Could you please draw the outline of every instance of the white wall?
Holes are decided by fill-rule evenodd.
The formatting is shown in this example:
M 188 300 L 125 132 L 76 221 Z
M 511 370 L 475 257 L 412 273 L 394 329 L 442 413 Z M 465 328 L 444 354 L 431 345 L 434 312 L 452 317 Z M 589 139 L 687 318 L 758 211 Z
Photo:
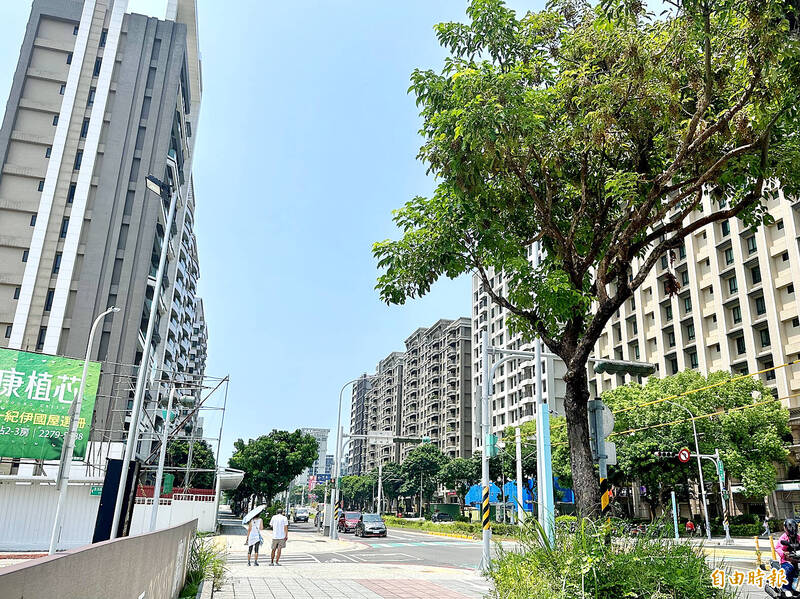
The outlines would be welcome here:
M 216 516 L 214 495 L 209 496 L 202 496 L 205 500 L 162 499 L 158 510 L 156 526 L 157 530 L 174 526 L 198 518 L 197 531 L 202 532 L 215 532 L 215 522 Z M 137 498 L 134 508 L 130 531 L 131 535 L 149 532 L 152 507 L 152 500 L 148 498 Z
M 46 551 L 49 545 L 58 497 L 58 493 L 54 483 L 0 481 L 0 551 Z M 68 488 L 61 538 L 57 549 L 70 549 L 91 543 L 100 499 L 99 495 L 90 495 L 91 485 L 102 486 L 102 479 L 98 478 L 95 482 L 76 484 L 70 484 Z

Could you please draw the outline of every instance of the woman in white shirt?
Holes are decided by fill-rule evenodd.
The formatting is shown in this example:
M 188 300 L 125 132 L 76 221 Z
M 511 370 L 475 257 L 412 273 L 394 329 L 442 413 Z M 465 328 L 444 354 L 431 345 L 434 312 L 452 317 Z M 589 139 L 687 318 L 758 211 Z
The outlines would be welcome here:
M 261 530 L 263 530 L 263 521 L 258 517 L 254 517 L 248 524 L 246 545 L 248 545 L 248 566 L 251 565 L 250 559 L 251 553 L 255 553 L 255 558 L 254 562 L 255 566 L 259 566 L 258 557 L 259 549 L 262 541 Z

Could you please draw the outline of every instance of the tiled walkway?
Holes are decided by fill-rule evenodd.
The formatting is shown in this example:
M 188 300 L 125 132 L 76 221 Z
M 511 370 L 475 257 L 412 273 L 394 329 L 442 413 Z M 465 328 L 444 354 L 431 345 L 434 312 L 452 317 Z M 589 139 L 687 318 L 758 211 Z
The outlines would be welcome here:
M 441 580 L 403 579 L 356 579 L 352 580 L 340 579 L 331 580 L 300 578 L 273 578 L 250 577 L 246 578 L 230 578 L 221 590 L 213 594 L 214 599 L 351 599 L 479 599 L 484 597 L 487 590 L 483 585 L 451 579 Z

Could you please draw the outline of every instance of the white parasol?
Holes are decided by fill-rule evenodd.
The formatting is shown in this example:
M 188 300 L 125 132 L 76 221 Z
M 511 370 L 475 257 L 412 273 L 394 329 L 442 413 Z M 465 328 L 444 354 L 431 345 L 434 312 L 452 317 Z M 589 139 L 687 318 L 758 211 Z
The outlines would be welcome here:
M 267 506 L 264 504 L 262 504 L 249 511 L 242 519 L 242 525 L 246 525 L 252 519 L 260 514 Z

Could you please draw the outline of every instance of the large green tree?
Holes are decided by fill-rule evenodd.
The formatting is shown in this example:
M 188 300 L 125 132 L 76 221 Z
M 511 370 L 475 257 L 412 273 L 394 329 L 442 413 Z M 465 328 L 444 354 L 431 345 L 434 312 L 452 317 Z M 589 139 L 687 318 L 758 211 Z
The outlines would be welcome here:
M 440 473 L 449 460 L 436 445 L 427 443 L 417 446 L 406 456 L 401 465 L 401 470 L 404 480 L 404 484 L 400 491 L 403 496 L 417 496 L 422 488 L 423 499 L 430 501 L 437 488 Z
M 716 372 L 705 377 L 695 371 L 686 371 L 663 379 L 651 378 L 645 386 L 633 383 L 605 392 L 602 399 L 616 412 L 615 435 L 611 438 L 617 445 L 618 466 L 611 468 L 622 475 L 627 482 L 638 482 L 647 487 L 646 499 L 652 507 L 663 505 L 671 489 L 698 478 L 696 459 L 682 465 L 676 458 L 657 458 L 655 452 L 677 452 L 684 446 L 696 454 L 691 418 L 687 410 L 696 417 L 716 413 L 714 417 L 694 419 L 701 453 L 713 454 L 718 448 L 728 474 L 741 482 L 744 496 L 763 497 L 775 490 L 777 480 L 775 464 L 787 460 L 786 442 L 789 437 L 788 411 L 772 398 L 770 390 L 760 381 L 752 377 L 732 379 L 730 373 Z M 706 482 L 717 481 L 713 463 L 704 459 L 704 475 Z M 649 406 L 637 407 L 645 403 L 665 399 Z
M 189 482 L 192 487 L 197 488 L 210 489 L 214 487 L 214 478 L 215 462 L 214 453 L 209 443 L 204 440 L 193 441 L 191 465 L 189 475 Z M 170 472 L 175 475 L 174 487 L 184 487 L 185 483 L 186 467 L 188 462 L 190 442 L 182 439 L 175 439 L 167 443 L 165 465 L 169 468 L 180 468 Z M 192 469 L 206 470 L 203 472 L 192 472 Z
M 436 25 L 438 40 L 449 53 L 441 70 L 414 70 L 411 89 L 421 110 L 423 143 L 419 156 L 438 183 L 433 196 L 411 199 L 394 217 L 403 237 L 376 243 L 373 251 L 383 272 L 377 283 L 382 300 L 397 304 L 426 293 L 439 277 L 476 273 L 493 301 L 510 312 L 509 324 L 529 339 L 537 336 L 566 363 L 566 406 L 572 475 L 580 512 L 590 515 L 599 508 L 599 489 L 589 445 L 587 360 L 611 317 L 645 280 L 659 259 L 681 245 L 686 236 L 713 222 L 737 217 L 755 227 L 766 218 L 762 202 L 784 193 L 796 195 L 800 181 L 800 138 L 797 134 L 800 54 L 789 25 L 790 3 L 785 0 L 673 0 L 672 10 L 657 18 L 645 12 L 646 3 L 636 0 L 550 0 L 546 9 L 519 16 L 500 0 L 472 0 L 467 10 L 469 22 Z M 538 269 L 529 262 L 529 247 L 539 241 L 545 253 Z M 668 289 L 676 293 L 681 285 L 668 274 Z M 491 273 L 501 273 L 508 283 L 506 288 Z
M 233 494 L 233 499 L 239 503 L 254 498 L 261 502 L 269 504 L 276 494 L 287 489 L 293 479 L 313 464 L 318 455 L 318 445 L 314 437 L 297 430 L 293 432 L 275 430 L 270 433 L 245 442 L 239 438 L 234 444 L 235 450 L 229 461 L 229 467 L 243 470 L 245 474 L 242 482 Z
M 476 462 L 472 459 L 458 457 L 453 459 L 444 465 L 439 474 L 440 481 L 449 489 L 455 491 L 461 505 L 461 511 L 463 515 L 465 504 L 465 497 L 471 486 L 480 482 L 480 471 L 476 466 Z

